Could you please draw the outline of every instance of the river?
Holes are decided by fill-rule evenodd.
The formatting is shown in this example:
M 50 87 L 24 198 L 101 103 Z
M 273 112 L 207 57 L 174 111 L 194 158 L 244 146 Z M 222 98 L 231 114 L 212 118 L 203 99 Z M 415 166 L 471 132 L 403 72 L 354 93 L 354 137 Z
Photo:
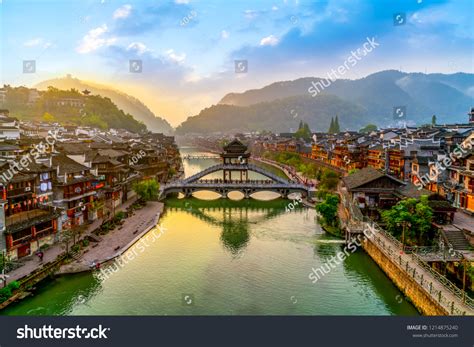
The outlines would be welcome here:
M 230 200 L 210 200 L 216 196 L 209 192 L 199 192 L 199 199 L 167 199 L 165 212 L 160 220 L 161 236 L 134 259 L 107 279 L 99 279 L 98 275 L 90 273 L 62 276 L 41 284 L 32 296 L 3 310 L 0 314 L 17 315 L 418 315 L 416 310 L 368 256 L 360 250 L 351 255 L 313 285 L 308 276 L 311 270 L 323 264 L 344 247 L 336 239 L 324 233 L 316 221 L 315 210 L 302 207 L 287 210 L 290 201 L 280 199 L 265 201 L 273 197 L 271 193 L 257 193 L 257 199 Z M 216 163 L 216 159 L 184 160 L 186 176 L 190 175 Z M 193 148 L 181 148 L 182 155 L 201 153 Z M 241 198 L 240 193 L 231 193 L 231 199 Z

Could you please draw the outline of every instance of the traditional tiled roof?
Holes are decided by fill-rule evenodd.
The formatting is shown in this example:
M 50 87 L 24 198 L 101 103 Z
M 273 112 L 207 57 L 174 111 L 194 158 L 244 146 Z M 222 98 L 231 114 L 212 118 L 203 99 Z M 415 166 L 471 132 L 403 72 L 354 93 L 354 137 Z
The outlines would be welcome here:
M 343 178 L 343 181 L 346 187 L 350 190 L 358 187 L 375 180 L 385 176 L 385 174 L 371 167 L 366 167 L 350 175 Z
M 80 164 L 72 159 L 63 154 L 58 154 L 60 155 L 53 156 L 52 159 L 53 167 L 59 167 L 59 174 L 62 175 L 66 173 L 75 173 L 83 171 L 89 170 L 89 168 L 85 166 Z
M 434 194 L 434 193 L 428 190 L 424 189 L 425 188 L 420 189 L 415 185 L 412 183 L 408 182 L 407 184 L 397 189 L 396 192 L 400 197 L 410 198 L 414 198 L 418 199 L 422 196 L 425 195 L 430 196 Z

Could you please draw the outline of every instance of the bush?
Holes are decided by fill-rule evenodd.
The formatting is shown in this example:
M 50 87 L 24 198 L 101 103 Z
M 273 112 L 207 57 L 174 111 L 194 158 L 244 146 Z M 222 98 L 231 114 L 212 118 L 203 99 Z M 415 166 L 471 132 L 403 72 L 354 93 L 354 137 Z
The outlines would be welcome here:
M 115 215 L 115 219 L 119 221 L 125 218 L 126 218 L 126 216 L 125 212 L 121 211 L 120 211 Z
M 80 249 L 81 248 L 79 244 L 76 244 L 72 246 L 71 249 L 73 252 L 78 252 Z
M 318 213 L 322 216 L 322 218 L 327 225 L 334 226 L 338 224 L 337 216 L 337 212 L 339 201 L 339 196 L 332 194 L 327 194 L 323 202 L 316 205 L 316 209 Z
M 11 297 L 12 294 L 10 288 L 6 287 L 1 289 L 0 290 L 0 303 L 1 303 L 7 300 Z
M 159 191 L 159 184 L 153 179 L 149 179 L 151 180 L 145 180 L 135 184 L 133 188 L 137 195 L 139 195 L 142 200 L 147 201 L 153 200 L 157 199 Z
M 13 290 L 15 290 L 19 288 L 20 286 L 19 282 L 17 281 L 12 281 L 12 282 L 8 284 L 8 287 L 12 289 Z
M 89 240 L 88 239 L 84 239 L 82 242 L 83 246 L 86 247 L 89 245 Z

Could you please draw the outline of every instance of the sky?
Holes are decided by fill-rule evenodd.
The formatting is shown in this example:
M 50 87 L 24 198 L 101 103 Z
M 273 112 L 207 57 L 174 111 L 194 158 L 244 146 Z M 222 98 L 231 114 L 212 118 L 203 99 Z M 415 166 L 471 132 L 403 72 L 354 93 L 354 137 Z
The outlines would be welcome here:
M 474 73 L 474 25 L 472 20 L 474 0 L 326 0 L 322 1 L 282 0 L 269 1 L 227 0 L 124 1 L 114 0 L 0 0 L 0 83 L 33 87 L 38 82 L 71 74 L 75 78 L 105 84 L 139 98 L 157 115 L 166 119 L 174 126 L 219 101 L 225 94 L 259 88 L 274 82 L 306 77 L 326 77 L 327 73 L 343 64 L 347 58 L 370 38 L 379 44 L 338 78 L 358 79 L 380 70 L 393 69 L 409 72 Z M 35 60 L 35 73 L 23 73 L 24 60 Z M 130 70 L 130 60 L 139 61 L 141 65 L 132 65 L 136 72 Z M 239 65 L 240 72 L 236 72 L 236 61 L 246 61 L 246 65 Z

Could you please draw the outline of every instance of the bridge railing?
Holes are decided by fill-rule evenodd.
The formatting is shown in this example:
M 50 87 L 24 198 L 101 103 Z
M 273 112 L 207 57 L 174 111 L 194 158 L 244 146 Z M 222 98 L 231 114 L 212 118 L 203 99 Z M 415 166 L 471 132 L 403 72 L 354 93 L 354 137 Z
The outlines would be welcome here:
M 385 254 L 395 263 L 402 267 L 409 276 L 414 280 L 442 306 L 452 315 L 464 315 L 469 311 L 473 315 L 474 305 L 474 300 L 445 277 L 436 271 L 428 264 L 424 261 L 414 252 L 405 252 L 405 248 L 403 244 L 391 234 L 367 217 L 363 216 L 358 207 L 345 195 L 341 194 L 343 204 L 352 211 L 356 212 L 352 216 L 357 220 L 364 223 L 366 230 L 369 226 L 377 231 L 370 240 Z M 442 289 L 436 291 L 433 284 L 433 279 L 440 285 Z M 453 295 L 457 300 L 448 300 L 447 293 Z M 402 254 L 405 254 L 411 258 L 410 261 L 402 259 Z M 421 271 L 417 271 L 414 265 L 418 265 L 418 269 L 421 268 L 425 271 L 424 275 Z M 426 275 L 430 275 L 431 279 Z
M 217 164 L 219 165 L 214 165 L 207 168 L 202 171 L 195 174 L 183 180 L 186 182 L 192 182 L 211 173 L 220 171 L 225 170 L 240 170 L 244 169 L 256 172 L 274 180 L 274 181 L 282 183 L 288 183 L 288 181 L 266 170 L 259 166 L 253 164 L 231 165 Z

